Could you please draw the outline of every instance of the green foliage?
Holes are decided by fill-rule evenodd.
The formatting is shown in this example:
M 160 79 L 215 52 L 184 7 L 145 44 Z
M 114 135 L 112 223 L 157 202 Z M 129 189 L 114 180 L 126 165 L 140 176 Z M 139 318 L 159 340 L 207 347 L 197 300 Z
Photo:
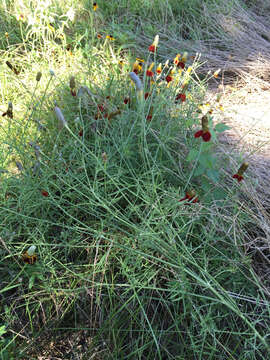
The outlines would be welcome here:
M 155 34 L 157 22 L 175 24 L 177 10 L 196 12 L 197 2 L 155 1 L 122 1 L 99 2 L 99 9 L 93 13 L 91 2 L 69 2 L 53 1 L 44 9 L 44 2 L 21 2 L 24 6 L 6 1 L 1 10 L 15 24 L 14 29 L 2 43 L 4 58 L 20 68 L 18 76 L 5 65 L 1 64 L 1 94 L 4 113 L 10 100 L 13 104 L 13 118 L 3 117 L 0 131 L 1 165 L 0 250 L 1 301 L 0 312 L 3 323 L 0 328 L 1 357 L 5 359 L 36 358 L 40 350 L 40 338 L 49 332 L 68 335 L 83 328 L 93 342 L 82 356 L 89 358 L 98 351 L 102 352 L 105 359 L 223 359 L 227 357 L 241 359 L 262 359 L 268 350 L 269 304 L 251 266 L 251 258 L 241 250 L 249 217 L 239 206 L 237 184 L 232 186 L 225 171 L 228 159 L 217 154 L 218 134 L 229 128 L 221 122 L 213 128 L 210 120 L 211 142 L 193 138 L 200 121 L 197 111 L 198 103 L 202 102 L 202 86 L 196 75 L 197 64 L 193 64 L 193 76 L 185 72 L 168 87 L 164 79 L 170 68 L 152 85 L 144 72 L 152 59 L 149 55 L 141 75 L 145 92 L 152 92 L 148 99 L 140 98 L 128 76 L 136 56 L 126 43 L 127 39 L 134 41 L 127 30 L 138 29 L 137 16 L 149 17 L 148 34 Z M 34 264 L 23 263 L 22 256 L 31 244 L 36 246 L 37 260 Z M 187 102 L 175 103 L 175 97 L 188 78 Z M 188 204 L 179 200 L 192 188 L 201 202 Z M 35 18 L 32 24 L 15 20 L 20 11 Z M 75 76 L 76 97 L 71 95 L 70 76 Z M 17 40 L 17 29 L 23 52 L 11 47 Z M 70 8 L 76 9 L 74 20 L 67 15 Z M 119 22 L 125 8 L 130 16 Z M 105 36 L 112 33 L 116 40 L 111 42 Z M 42 77 L 37 82 L 36 75 L 40 70 Z M 55 111 L 56 103 L 63 115 Z

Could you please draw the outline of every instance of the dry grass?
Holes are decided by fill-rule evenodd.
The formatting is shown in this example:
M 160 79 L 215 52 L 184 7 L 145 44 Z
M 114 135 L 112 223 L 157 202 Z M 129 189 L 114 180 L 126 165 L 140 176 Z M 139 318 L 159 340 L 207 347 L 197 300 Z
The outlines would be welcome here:
M 265 88 L 269 88 L 270 70 L 270 35 L 269 30 L 270 22 L 268 13 L 261 15 L 257 14 L 253 9 L 246 10 L 235 5 L 234 9 L 226 15 L 227 11 L 225 4 L 224 9 L 220 8 L 214 9 L 208 9 L 205 5 L 204 12 L 205 22 L 211 24 L 210 27 L 200 28 L 201 39 L 193 41 L 176 38 L 174 34 L 163 34 L 162 36 L 166 41 L 166 45 L 161 54 L 166 57 L 166 53 L 170 53 L 172 49 L 185 49 L 192 53 L 200 52 L 202 55 L 201 59 L 204 63 L 200 70 L 203 74 L 210 70 L 221 68 L 226 82 L 234 80 L 236 75 L 247 85 L 257 88 L 259 86 Z

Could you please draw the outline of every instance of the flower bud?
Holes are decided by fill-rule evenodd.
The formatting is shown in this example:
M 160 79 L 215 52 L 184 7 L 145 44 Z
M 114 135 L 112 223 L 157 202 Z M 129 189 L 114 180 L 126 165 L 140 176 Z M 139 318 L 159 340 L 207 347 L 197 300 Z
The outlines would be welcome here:
M 36 248 L 35 244 L 34 246 L 33 244 L 32 247 L 31 245 L 27 251 L 27 253 L 29 256 L 33 256 L 35 252 Z
M 202 126 L 202 130 L 205 132 L 209 131 L 209 129 L 208 124 L 209 124 L 207 116 L 206 115 L 202 117 L 201 122 Z
M 238 175 L 242 176 L 243 174 L 247 169 L 249 165 L 247 164 L 249 163 L 244 162 L 240 167 L 237 172 Z
M 67 121 L 65 119 L 63 114 L 61 110 L 58 106 L 55 106 L 54 110 L 57 118 L 59 122 L 59 128 L 60 130 L 67 126 Z
M 39 82 L 42 76 L 42 73 L 40 72 L 38 72 L 36 76 L 36 81 Z
M 70 78 L 70 88 L 73 89 L 75 88 L 75 78 L 76 77 L 72 76 Z

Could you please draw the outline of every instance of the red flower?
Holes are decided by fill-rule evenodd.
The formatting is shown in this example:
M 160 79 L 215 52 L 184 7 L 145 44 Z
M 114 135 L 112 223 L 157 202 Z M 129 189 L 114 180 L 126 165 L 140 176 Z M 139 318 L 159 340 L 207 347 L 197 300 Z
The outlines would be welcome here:
M 80 130 L 79 132 L 79 136 L 82 137 L 83 135 L 83 130 Z
M 144 96 L 145 100 L 152 94 L 148 92 L 146 92 Z
M 168 83 L 172 81 L 173 79 L 173 77 L 169 75 L 167 76 L 165 77 L 167 78 L 165 78 L 167 82 Z
M 177 63 L 177 67 L 180 68 L 184 69 L 185 67 L 185 63 L 180 61 Z
M 237 182 L 241 182 L 244 178 L 243 176 L 238 174 L 234 174 L 232 177 L 237 179 L 239 181 Z
M 186 100 L 186 95 L 182 93 L 181 93 L 177 94 L 177 95 L 175 99 L 175 101 L 180 100 L 183 102 Z
M 146 118 L 149 122 L 150 121 L 152 120 L 153 108 L 152 106 L 151 106 L 148 114 Z
M 148 68 L 146 72 L 146 75 L 150 77 L 153 77 L 154 75 L 153 71 L 152 70 L 155 64 L 153 61 L 150 66 Z
M 43 190 L 42 189 L 41 193 L 44 197 L 48 197 L 49 195 L 49 193 L 47 191 Z
M 186 192 L 186 193 L 185 197 L 177 201 L 181 202 L 187 200 L 188 200 L 188 202 L 184 204 L 186 205 L 190 205 L 191 203 L 195 203 L 199 202 L 199 198 L 194 196 L 196 196 L 196 194 L 194 190 L 193 190 L 189 192 Z
M 71 89 L 71 95 L 74 97 L 76 97 L 76 91 L 73 89 Z
M 103 112 L 104 110 L 104 106 L 102 104 L 98 104 L 97 106 L 99 111 Z
M 202 137 L 205 142 L 206 142 L 210 141 L 211 137 L 211 133 L 208 131 L 198 130 L 200 131 L 197 131 L 194 135 L 195 139 L 196 138 Z
M 149 47 L 149 49 L 148 47 L 149 52 L 153 52 L 154 54 L 156 51 L 156 47 L 157 49 L 159 39 L 159 35 L 156 35 L 153 42 Z
M 207 115 L 204 115 L 201 120 L 202 126 L 202 130 L 197 131 L 194 135 L 195 138 L 203 137 L 203 141 L 208 142 L 211 138 L 211 134 L 209 130 L 208 123 L 208 119 Z
M 162 71 L 162 67 L 161 63 L 160 63 L 157 68 L 156 71 L 157 74 L 160 74 Z
M 234 178 L 236 178 L 238 182 L 240 182 L 244 179 L 243 174 L 246 170 L 248 167 L 248 163 L 244 162 L 240 167 L 237 172 L 237 173 L 232 176 Z
M 130 98 L 124 98 L 124 104 L 128 104 L 130 102 Z

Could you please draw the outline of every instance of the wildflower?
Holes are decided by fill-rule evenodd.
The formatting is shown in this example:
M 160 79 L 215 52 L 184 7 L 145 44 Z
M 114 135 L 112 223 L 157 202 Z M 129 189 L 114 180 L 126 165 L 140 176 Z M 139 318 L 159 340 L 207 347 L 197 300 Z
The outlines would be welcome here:
M 8 32 L 5 32 L 5 36 L 8 40 L 9 34 Z
M 185 52 L 184 53 L 180 61 L 181 54 L 177 54 L 174 60 L 174 64 L 178 67 L 177 68 L 183 69 L 185 68 L 185 64 L 187 60 L 188 54 L 189 53 Z
M 13 107 L 12 102 L 10 102 L 8 103 L 8 107 L 7 111 L 2 114 L 3 117 L 6 116 L 12 119 L 13 117 Z
M 213 75 L 215 78 L 218 78 L 219 74 L 221 70 L 222 69 L 219 69 L 215 71 Z
M 177 54 L 175 58 L 174 57 L 174 61 L 173 61 L 176 66 L 177 66 L 180 60 L 179 61 L 181 54 Z
M 102 35 L 98 33 L 97 35 L 97 39 L 98 38 L 100 39 L 104 37 Z
M 40 72 L 38 72 L 36 76 L 36 81 L 39 82 L 42 76 L 42 73 Z
M 76 77 L 72 76 L 70 78 L 70 83 L 69 83 L 70 85 L 71 95 L 75 97 L 76 96 L 75 85 L 75 78 Z
M 208 142 L 211 138 L 211 134 L 209 130 L 208 123 L 208 118 L 206 114 L 205 116 L 203 116 L 201 120 L 202 124 L 202 130 L 197 131 L 194 135 L 195 138 L 202 137 L 203 139 L 203 141 Z
M 13 66 L 9 61 L 6 61 L 6 65 L 17 75 L 21 72 Z
M 93 11 L 96 11 L 98 9 L 98 5 L 95 1 L 93 4 Z
M 124 98 L 124 104 L 126 104 L 130 103 L 130 98 Z
M 102 104 L 98 104 L 97 107 L 100 112 L 104 112 L 105 109 L 103 105 Z
M 184 93 L 187 89 L 188 85 L 188 81 L 185 81 L 182 86 L 182 93 Z
M 51 26 L 53 25 L 49 23 L 47 26 L 50 31 L 55 33 L 55 30 L 53 26 Z
M 223 112 L 224 112 L 224 108 L 222 104 L 218 104 L 217 109 L 218 109 Z
M 191 203 L 195 203 L 199 202 L 199 198 L 194 196 L 196 196 L 196 194 L 194 190 L 190 190 L 192 191 L 187 191 L 184 198 L 183 198 L 177 201 L 181 202 L 187 200 L 189 201 L 184 205 L 190 205 Z
M 206 113 L 210 111 L 210 104 L 208 103 L 204 104 L 199 104 L 198 107 L 198 112 L 204 113 L 202 112 Z
M 48 197 L 49 195 L 49 193 L 47 191 L 43 190 L 41 190 L 41 194 L 45 197 Z
M 153 77 L 154 75 L 153 71 L 152 70 L 153 66 L 154 68 L 155 63 L 153 61 L 150 66 L 148 68 L 146 72 L 146 75 L 150 77 Z
M 144 59 L 138 58 L 136 58 L 136 62 L 137 60 L 141 66 L 144 62 Z
M 105 108 L 103 104 L 98 104 L 97 107 L 97 116 L 96 114 L 95 119 L 97 119 L 101 117 L 102 117 L 102 116 L 101 112 L 102 114 L 105 110 Z M 105 114 L 104 117 L 107 117 Z
M 162 66 L 160 62 L 156 70 L 157 75 L 158 74 L 161 74 L 162 70 Z
M 61 109 L 56 105 L 54 109 L 56 116 L 58 120 L 58 126 L 60 130 L 67 126 L 67 123 L 65 119 L 63 114 L 62 113 Z
M 186 63 L 188 56 L 188 52 L 184 52 L 184 53 L 181 60 L 182 60 L 183 63 Z
M 114 36 L 110 35 L 107 35 L 106 38 L 107 39 L 111 40 L 109 41 L 113 41 L 116 39 L 112 37 Z
M 170 75 L 167 75 L 165 79 L 167 82 L 168 83 L 172 81 L 173 79 L 173 75 L 174 71 L 172 69 L 169 74 Z
M 136 59 L 135 64 L 134 62 L 132 71 L 136 74 L 139 74 L 137 73 L 141 72 L 142 68 L 142 63 L 140 62 Z
M 124 65 L 124 61 L 123 60 L 119 60 L 118 64 L 122 67 Z
M 33 265 L 35 263 L 37 259 L 37 255 L 35 253 L 36 246 L 32 245 L 33 246 L 30 246 L 28 250 L 24 253 L 22 255 L 22 259 L 25 263 Z
M 243 174 L 247 169 L 248 167 L 248 163 L 244 162 L 240 167 L 237 172 L 237 173 L 232 176 L 232 177 L 237 179 L 238 182 L 240 182 L 244 179 Z
M 82 137 L 83 135 L 83 130 L 80 130 L 79 132 L 79 136 Z
M 151 106 L 148 114 L 146 118 L 149 122 L 150 121 L 152 120 L 153 108 L 152 106 Z
M 108 120 L 110 120 L 114 117 L 120 114 L 121 112 L 119 109 L 115 111 L 109 114 L 108 114 L 107 118 L 108 116 Z
M 17 21 L 25 22 L 24 21 L 26 20 L 24 15 L 23 14 L 19 14 L 18 16 L 17 14 Z
M 159 35 L 156 35 L 153 42 L 149 47 L 149 49 L 148 47 L 149 52 L 153 52 L 154 54 L 156 51 L 156 47 L 157 49 L 159 39 Z
M 144 96 L 145 100 L 152 94 L 148 92 L 146 92 Z
M 186 95 L 183 93 L 179 93 L 176 95 L 175 102 L 178 102 L 176 101 L 181 100 L 183 103 L 186 99 Z

